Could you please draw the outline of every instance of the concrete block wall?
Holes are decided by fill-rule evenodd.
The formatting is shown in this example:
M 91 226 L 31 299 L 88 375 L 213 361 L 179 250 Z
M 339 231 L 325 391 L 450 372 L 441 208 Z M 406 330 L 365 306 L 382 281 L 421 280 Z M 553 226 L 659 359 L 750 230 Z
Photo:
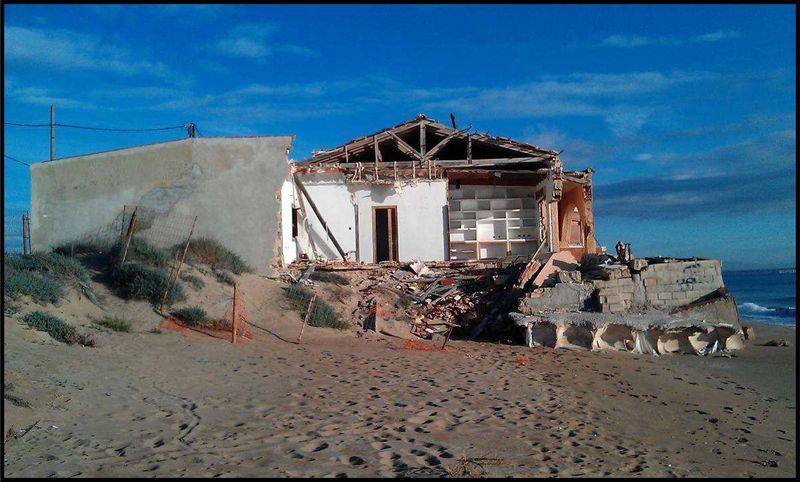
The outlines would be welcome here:
M 603 281 L 599 280 L 593 281 L 592 284 L 596 290 L 596 300 L 600 307 L 600 312 L 622 312 L 632 309 L 635 289 L 635 284 L 633 278 L 619 278 L 619 279 Z
M 596 300 L 602 312 L 623 312 L 642 304 L 668 310 L 687 304 L 724 286 L 721 274 L 721 266 L 719 260 L 698 260 L 655 264 L 649 265 L 639 273 L 634 273 L 632 277 L 606 281 L 593 281 L 592 283 L 596 289 Z M 643 288 L 643 296 L 637 293 L 637 285 Z

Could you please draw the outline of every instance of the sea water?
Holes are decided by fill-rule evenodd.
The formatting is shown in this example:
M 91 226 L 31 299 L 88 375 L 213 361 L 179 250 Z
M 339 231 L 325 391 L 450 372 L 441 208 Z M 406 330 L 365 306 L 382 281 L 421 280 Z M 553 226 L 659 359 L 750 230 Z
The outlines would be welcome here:
M 725 285 L 735 297 L 739 310 L 740 318 L 745 321 L 796 326 L 796 269 L 791 269 L 775 270 L 723 271 L 723 280 Z

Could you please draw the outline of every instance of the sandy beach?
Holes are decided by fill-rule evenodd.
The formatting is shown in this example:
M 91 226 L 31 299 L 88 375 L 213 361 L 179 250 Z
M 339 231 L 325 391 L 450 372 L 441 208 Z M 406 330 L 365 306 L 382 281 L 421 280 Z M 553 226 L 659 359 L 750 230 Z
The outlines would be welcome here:
M 92 331 L 99 345 L 93 348 L 64 345 L 26 327 L 15 317 L 4 317 L 4 475 L 21 477 L 182 476 L 503 476 L 796 476 L 796 331 L 792 327 L 756 326 L 757 339 L 732 357 L 675 355 L 657 358 L 620 353 L 593 353 L 453 340 L 444 352 L 404 348 L 404 341 L 371 333 L 361 334 L 308 327 L 300 345 L 295 343 L 302 320 L 279 302 L 280 283 L 260 280 L 247 290 L 251 299 L 275 300 L 250 309 L 254 341 L 235 345 L 211 337 L 168 332 L 150 333 L 162 320 L 140 303 L 117 307 L 138 320 L 133 333 Z M 72 321 L 98 315 L 68 312 L 76 301 L 48 309 Z M 769 339 L 785 339 L 790 347 L 758 346 Z

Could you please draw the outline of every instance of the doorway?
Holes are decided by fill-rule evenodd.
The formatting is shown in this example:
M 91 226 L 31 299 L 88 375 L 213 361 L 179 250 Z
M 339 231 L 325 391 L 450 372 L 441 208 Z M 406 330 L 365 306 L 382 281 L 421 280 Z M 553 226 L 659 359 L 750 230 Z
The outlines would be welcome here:
M 390 207 L 373 207 L 373 222 L 374 258 L 376 263 L 383 261 L 398 261 L 397 248 L 397 221 L 396 206 Z

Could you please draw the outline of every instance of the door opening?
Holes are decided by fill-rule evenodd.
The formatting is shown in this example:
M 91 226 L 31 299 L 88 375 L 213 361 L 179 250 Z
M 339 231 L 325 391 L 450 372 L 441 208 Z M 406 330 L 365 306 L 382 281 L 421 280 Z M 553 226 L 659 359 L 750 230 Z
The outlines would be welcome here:
M 396 207 L 373 207 L 373 221 L 374 230 L 373 234 L 375 257 L 375 262 L 388 261 L 398 261 L 397 248 L 397 222 Z

